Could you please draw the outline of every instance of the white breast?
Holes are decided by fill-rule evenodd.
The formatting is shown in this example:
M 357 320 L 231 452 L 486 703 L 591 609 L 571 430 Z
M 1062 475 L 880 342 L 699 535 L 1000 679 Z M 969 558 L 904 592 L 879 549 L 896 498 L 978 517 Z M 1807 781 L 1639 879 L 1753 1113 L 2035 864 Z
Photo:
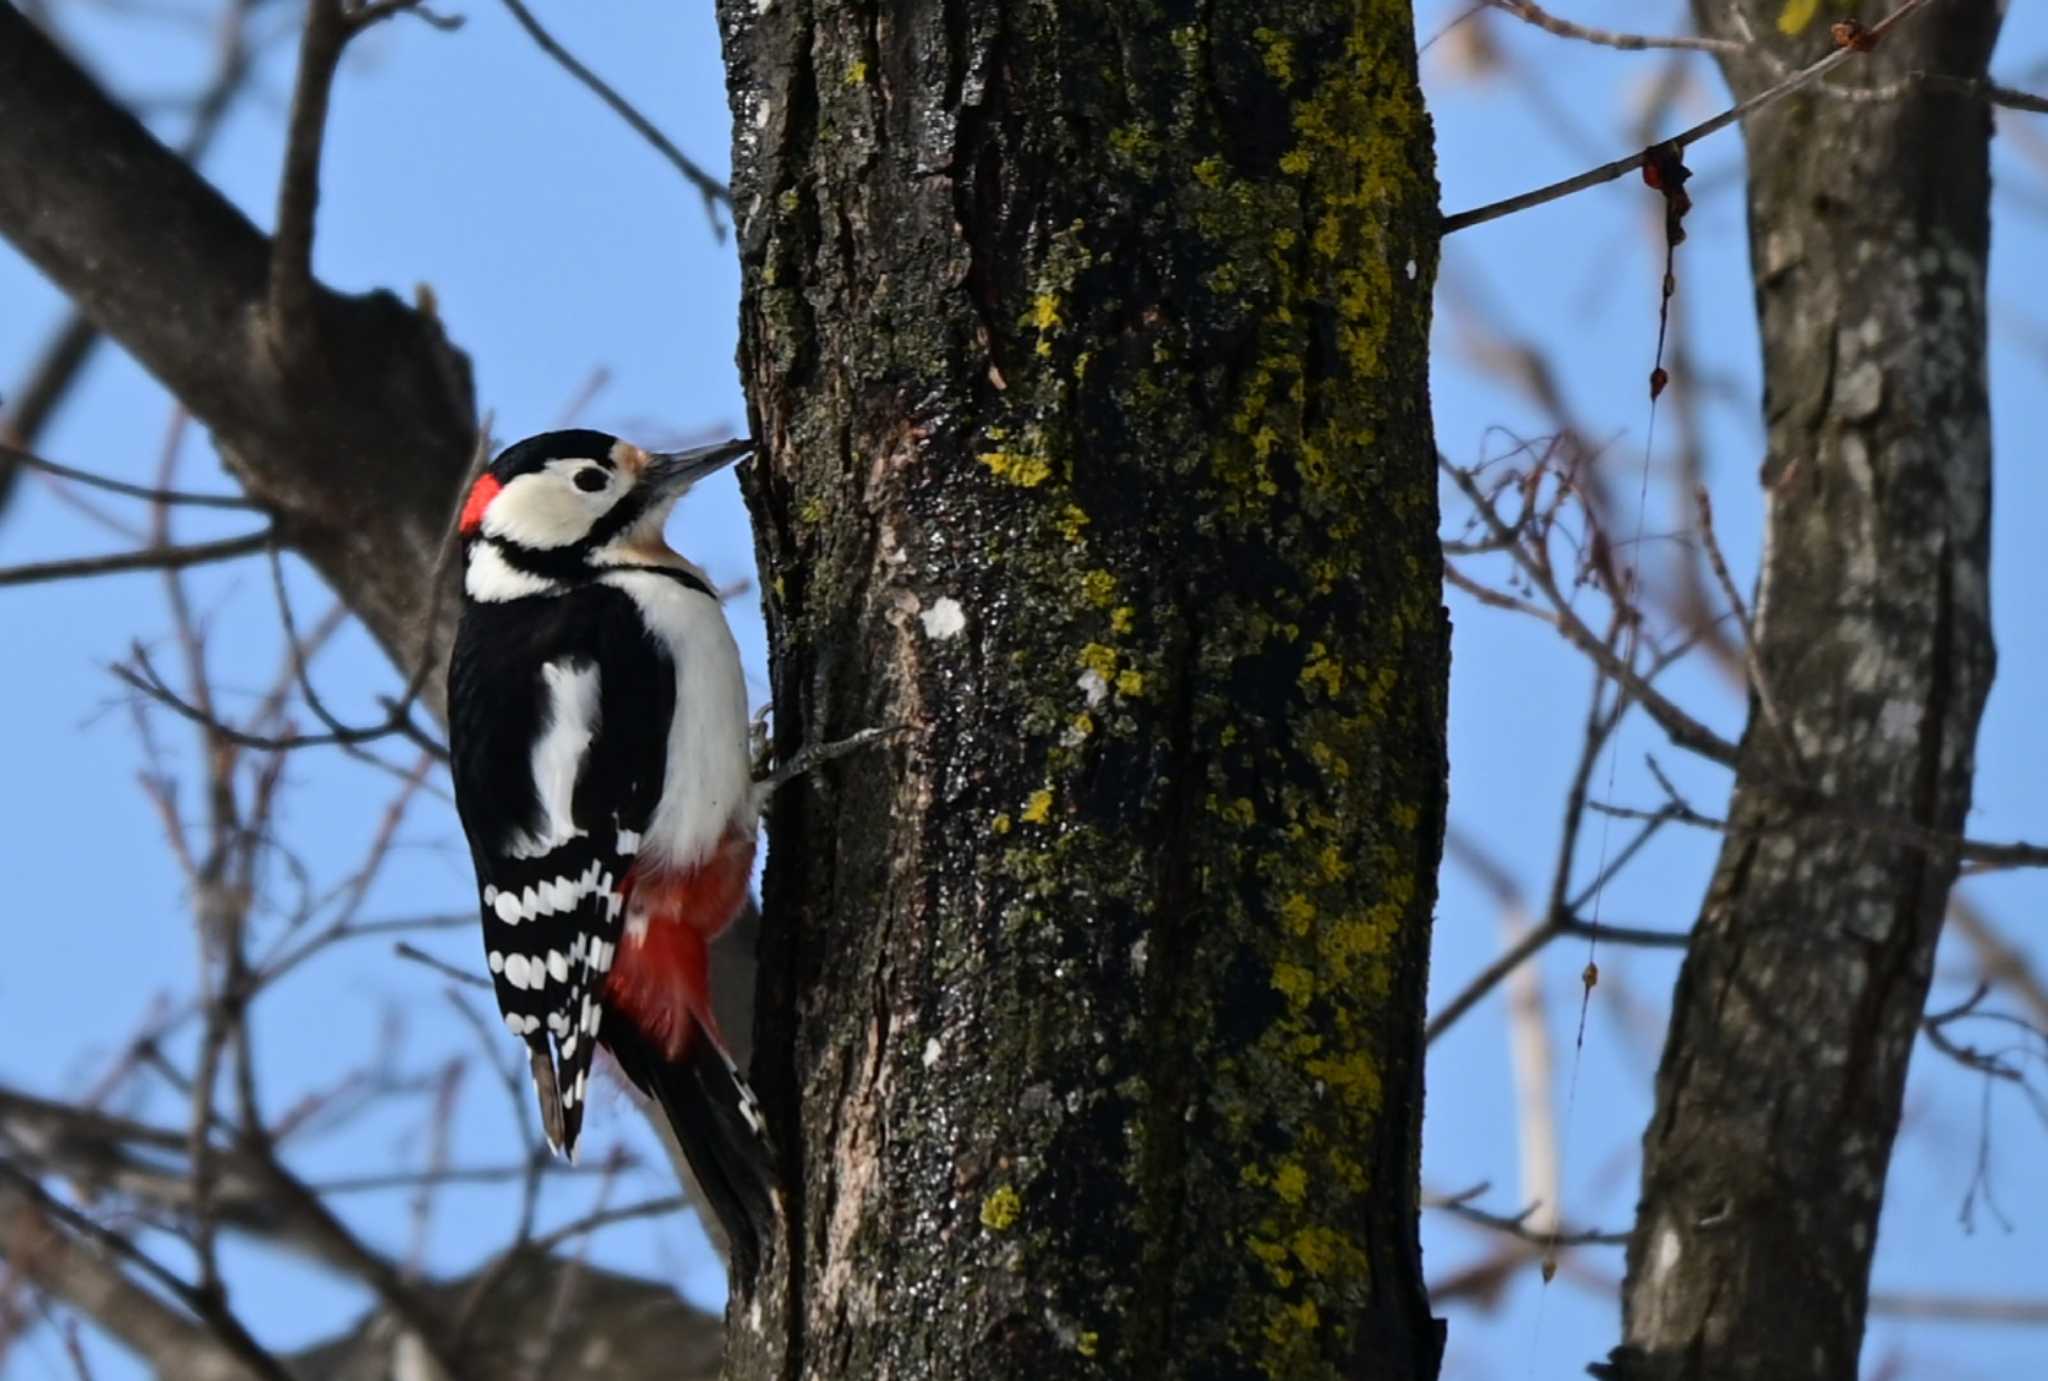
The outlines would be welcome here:
M 633 597 L 650 632 L 666 646 L 676 671 L 676 705 L 669 732 L 662 792 L 639 851 L 651 862 L 686 868 L 702 860 L 730 828 L 752 835 L 755 826 L 745 686 L 738 649 L 717 601 L 672 579 L 652 572 L 624 570 L 607 573 L 602 580 Z

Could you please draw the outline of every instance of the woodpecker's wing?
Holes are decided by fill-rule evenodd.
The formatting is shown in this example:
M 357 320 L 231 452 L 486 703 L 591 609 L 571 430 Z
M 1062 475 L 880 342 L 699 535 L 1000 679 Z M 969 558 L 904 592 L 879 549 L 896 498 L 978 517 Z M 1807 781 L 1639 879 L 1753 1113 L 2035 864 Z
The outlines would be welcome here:
M 451 765 L 461 814 L 476 866 L 487 958 L 505 1023 L 553 1070 L 558 1098 L 551 1109 L 545 1085 L 541 1091 L 551 1141 L 572 1152 L 582 1120 L 589 1069 L 602 1017 L 602 990 L 622 930 L 625 880 L 660 795 L 675 698 L 675 673 L 666 653 L 645 635 L 627 595 L 601 585 L 558 596 L 466 607 L 450 671 Z

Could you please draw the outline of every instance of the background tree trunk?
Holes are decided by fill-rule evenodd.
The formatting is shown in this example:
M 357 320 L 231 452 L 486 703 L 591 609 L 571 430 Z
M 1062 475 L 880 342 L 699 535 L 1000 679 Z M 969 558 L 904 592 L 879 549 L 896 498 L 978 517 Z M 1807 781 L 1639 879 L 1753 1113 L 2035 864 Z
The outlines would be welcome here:
M 1021 1 L 720 5 L 737 133 L 734 188 L 744 273 L 742 368 L 765 458 L 748 476 L 767 592 L 779 734 L 786 747 L 899 721 L 910 734 L 777 800 L 764 900 L 763 1001 L 756 1068 L 798 1179 L 790 1238 L 771 1254 L 757 1297 L 734 1304 L 730 1376 L 1434 1376 L 1440 1341 L 1422 1291 L 1416 1227 L 1421 1014 L 1443 808 L 1446 648 L 1425 353 L 1437 235 L 1430 129 L 1417 90 L 1409 6 L 1396 0 L 1035 5 Z
M 1618 1375 L 1661 1378 L 1854 1377 L 1863 1334 L 1871 1254 L 1904 1085 L 1956 859 L 1899 831 L 1899 821 L 1952 836 L 1968 814 L 1976 727 L 1994 668 L 1987 585 L 1990 454 L 1985 373 L 1990 121 L 1985 105 L 1964 95 L 1924 87 L 1872 104 L 1806 90 L 1746 123 L 1752 253 L 1764 349 L 1767 533 L 1754 633 L 1767 701 L 1753 695 L 1725 844 L 1681 973 L 1644 1151 L 1642 1203 L 1629 1251 Z M 1890 35 L 1853 74 L 1873 86 L 1921 72 L 1981 78 L 1998 28 L 2000 6 L 1979 0 L 1933 7 Z M 1786 63 L 1808 60 L 1825 33 L 1780 37 L 1776 0 L 1743 0 L 1751 26 Z M 1776 78 L 1761 55 L 1727 58 L 1728 81 L 1744 97 Z M 1697 5 L 1705 30 L 1738 37 L 1723 5 Z

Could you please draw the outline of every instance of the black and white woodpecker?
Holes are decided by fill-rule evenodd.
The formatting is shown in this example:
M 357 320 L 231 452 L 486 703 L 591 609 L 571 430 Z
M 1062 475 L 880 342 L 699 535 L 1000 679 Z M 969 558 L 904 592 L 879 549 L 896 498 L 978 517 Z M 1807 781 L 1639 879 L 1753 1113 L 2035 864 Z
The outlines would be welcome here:
M 627 1077 L 660 1104 L 731 1244 L 735 1266 L 750 1276 L 773 1220 L 776 1177 L 757 1104 L 722 1041 L 710 1002 L 707 948 L 745 904 L 763 792 L 753 780 L 745 686 L 737 647 L 706 573 L 667 546 L 662 528 L 674 504 L 694 484 L 752 449 L 737 440 L 674 454 L 652 453 L 595 430 L 561 430 L 507 447 L 472 486 L 459 520 L 465 562 L 463 612 L 449 672 L 450 746 L 456 800 L 477 870 L 487 962 L 506 1025 L 527 1043 L 549 1142 L 572 1155 L 584 1116 L 594 1047 L 606 1045 Z

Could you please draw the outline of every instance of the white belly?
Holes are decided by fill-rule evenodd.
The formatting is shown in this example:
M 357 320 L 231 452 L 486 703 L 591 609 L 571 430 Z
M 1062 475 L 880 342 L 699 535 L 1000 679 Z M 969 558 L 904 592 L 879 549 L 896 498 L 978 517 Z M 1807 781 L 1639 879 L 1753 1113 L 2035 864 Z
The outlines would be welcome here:
M 649 863 L 686 868 L 702 861 L 729 830 L 736 828 L 751 837 L 756 827 L 748 734 L 749 724 L 744 679 L 738 649 L 717 601 L 674 580 L 649 572 L 615 571 L 603 578 L 635 599 L 651 632 L 666 646 L 675 666 L 676 702 L 668 736 L 662 788 L 656 810 L 643 834 L 641 853 Z

